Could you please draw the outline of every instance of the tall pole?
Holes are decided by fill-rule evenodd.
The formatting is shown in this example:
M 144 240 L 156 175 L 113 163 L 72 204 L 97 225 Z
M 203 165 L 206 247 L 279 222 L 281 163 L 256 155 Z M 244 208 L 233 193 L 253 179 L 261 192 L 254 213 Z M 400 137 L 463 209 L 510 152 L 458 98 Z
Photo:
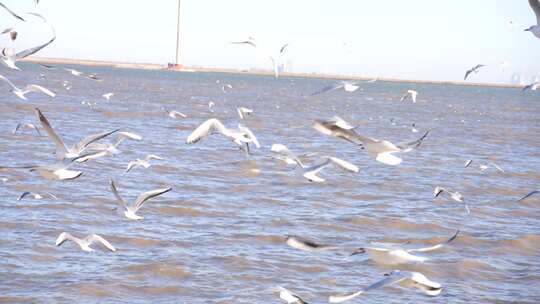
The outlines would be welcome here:
M 175 64 L 178 65 L 180 64 L 180 27 L 181 7 L 181 0 L 177 0 L 178 4 L 177 21 L 177 28 L 176 47 L 176 57 Z

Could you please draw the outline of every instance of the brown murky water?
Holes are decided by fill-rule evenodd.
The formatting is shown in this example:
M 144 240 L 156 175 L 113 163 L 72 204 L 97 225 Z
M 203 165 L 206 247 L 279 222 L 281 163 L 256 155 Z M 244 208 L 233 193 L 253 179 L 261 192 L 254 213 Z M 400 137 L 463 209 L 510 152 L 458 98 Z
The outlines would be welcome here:
M 420 271 L 446 288 L 441 295 L 432 299 L 414 290 L 388 287 L 357 297 L 355 303 L 467 303 L 540 302 L 540 196 L 517 204 L 517 198 L 540 187 L 540 94 L 512 89 L 370 82 L 354 93 L 336 91 L 313 98 L 304 97 L 330 82 L 326 80 L 127 70 L 84 68 L 101 76 L 103 83 L 73 77 L 60 70 L 47 70 L 23 63 L 23 72 L 1 71 L 16 84 L 39 83 L 58 93 L 54 100 L 34 94 L 29 102 L 20 101 L 3 86 L 0 101 L 0 165 L 40 164 L 54 162 L 52 142 L 27 130 L 12 136 L 11 131 L 18 122 L 37 122 L 32 110 L 37 105 L 69 143 L 89 134 L 117 128 L 143 135 L 142 142 L 126 141 L 119 147 L 124 153 L 77 166 L 85 174 L 75 181 L 48 182 L 28 172 L 0 172 L 7 179 L 0 187 L 0 302 L 114 302 L 137 303 L 159 302 L 180 303 L 280 303 L 270 288 L 279 285 L 289 288 L 313 303 L 325 303 L 329 294 L 358 290 L 395 268 L 378 265 L 362 256 L 346 259 L 339 253 L 308 253 L 285 246 L 284 235 L 294 234 L 337 245 L 360 247 L 372 241 L 420 244 L 434 244 L 450 236 L 458 228 L 462 233 L 452 245 L 425 255 L 432 259 L 421 265 L 405 265 L 401 269 Z M 314 119 L 338 115 L 359 126 L 360 133 L 397 142 L 415 139 L 423 130 L 433 129 L 421 148 L 404 155 L 404 162 L 396 168 L 374 162 L 365 152 L 344 141 L 320 134 L 310 127 Z M 295 152 L 319 152 L 348 160 L 361 168 L 357 175 L 330 169 L 324 171 L 325 184 L 310 184 L 292 169 L 269 157 L 269 149 L 272 143 L 284 143 Z M 239 121 L 236 106 L 254 108 L 254 114 L 242 122 L 256 134 L 263 147 L 248 157 L 224 138 L 216 135 L 192 146 L 184 143 L 192 128 L 213 116 L 234 127 Z M 126 199 L 133 200 L 140 192 L 170 185 L 174 190 L 147 203 L 140 211 L 145 220 L 131 222 L 114 212 L 115 200 L 107 185 L 112 176 Z M 103 250 L 86 253 L 70 242 L 55 248 L 55 238 L 64 230 L 79 236 L 100 233 L 118 249 L 114 254 Z M 468 217 L 462 205 L 445 199 L 432 199 L 432 191 L 437 184 L 462 193 L 472 212 Z M 138 168 L 124 174 L 128 162 L 151 153 L 166 158 L 147 169 Z M 25 190 L 54 193 L 60 199 L 16 200 Z M 466 159 L 474 159 L 476 165 L 490 161 L 499 164 L 506 172 L 462 167 Z M 419 91 L 419 103 L 399 102 L 401 93 L 411 88 Z M 186 119 L 175 120 L 167 117 L 163 109 L 174 109 L 189 115 Z M 109 102 L 101 97 L 102 93 L 115 92 Z M 61 81 L 70 80 L 71 90 L 66 90 Z M 213 113 L 208 110 L 208 102 L 214 101 Z M 414 122 L 420 133 L 410 132 Z M 234 87 L 223 93 L 224 84 Z

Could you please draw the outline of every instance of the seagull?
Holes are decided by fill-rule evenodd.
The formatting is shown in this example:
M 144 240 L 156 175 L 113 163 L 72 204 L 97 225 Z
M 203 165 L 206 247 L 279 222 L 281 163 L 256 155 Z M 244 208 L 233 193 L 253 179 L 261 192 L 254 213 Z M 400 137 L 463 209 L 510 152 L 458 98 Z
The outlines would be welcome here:
M 5 77 L 2 75 L 0 75 L 0 80 L 2 80 L 12 87 L 11 88 L 10 92 L 11 92 L 21 99 L 26 100 L 28 100 L 26 96 L 25 95 L 32 92 L 36 92 L 45 94 L 51 97 L 55 97 L 57 95 L 56 94 L 49 90 L 41 86 L 34 84 L 27 85 L 24 90 L 21 89 L 17 87 L 10 81 Z
M 163 194 L 173 189 L 171 187 L 153 190 L 145 192 L 139 195 L 136 199 L 132 205 L 128 206 L 119 194 L 116 188 L 114 181 L 111 178 L 110 183 L 111 190 L 116 197 L 119 207 L 120 207 L 119 212 L 123 212 L 126 218 L 134 220 L 140 220 L 144 218 L 137 215 L 137 211 L 141 208 L 146 201 L 150 199 Z
M 458 229 L 453 236 L 444 242 L 433 246 L 413 249 L 407 249 L 396 247 L 387 248 L 379 247 L 365 247 L 357 249 L 351 254 L 351 256 L 368 252 L 369 255 L 376 263 L 386 265 L 392 265 L 412 263 L 422 263 L 428 260 L 428 258 L 414 255 L 410 253 L 421 252 L 427 252 L 439 249 L 455 240 L 460 231 Z
M 110 100 L 110 98 L 115 94 L 111 92 L 112 93 L 107 93 L 102 95 L 102 97 L 108 100 Z
M 216 104 L 212 101 L 211 100 L 208 104 L 209 111 L 213 112 L 213 109 L 212 109 L 215 105 Z
M 27 166 L 5 167 L 0 167 L 0 170 L 19 169 L 28 169 L 32 172 L 36 171 L 39 175 L 48 180 L 72 180 L 77 178 L 81 176 L 84 172 L 78 171 L 69 170 L 69 167 L 79 158 L 85 157 L 88 155 L 83 155 L 77 157 L 71 158 L 67 158 L 59 162 L 55 163 L 51 165 L 35 165 Z
M 368 154 L 370 155 L 380 162 L 387 165 L 399 165 L 402 161 L 402 159 L 394 155 L 394 153 L 404 153 L 409 152 L 420 145 L 429 133 L 429 130 L 424 133 L 420 138 L 414 141 L 406 143 L 402 143 L 395 145 L 389 141 L 376 139 L 361 135 L 357 133 L 352 129 L 343 128 L 343 122 L 338 122 L 334 119 L 328 121 L 316 120 L 314 127 L 315 129 L 324 134 L 344 139 L 355 144 L 360 145 L 367 150 Z M 344 122 L 349 126 L 349 123 Z
M 15 128 L 12 132 L 13 135 L 16 135 L 17 131 L 22 128 L 32 129 L 35 130 L 39 137 L 41 134 L 38 127 L 35 125 L 31 123 L 18 123 Z
M 18 198 L 17 201 L 19 201 L 26 197 L 27 196 L 33 196 L 34 199 L 42 199 L 44 196 L 38 193 L 25 191 L 27 192 L 23 192 Z M 45 195 L 56 200 L 59 198 L 54 195 L 54 194 L 47 192 Z
M 208 120 L 203 123 L 192 132 L 188 137 L 186 141 L 187 144 L 191 144 L 195 143 L 208 136 L 214 134 L 219 133 L 223 135 L 236 144 L 241 148 L 239 149 L 244 149 L 245 144 L 245 151 L 249 154 L 249 144 L 252 143 L 258 148 L 260 148 L 260 144 L 254 134 L 247 128 L 238 123 L 238 129 L 233 129 L 225 127 L 218 119 L 213 118 Z
M 171 118 L 177 119 L 182 118 L 186 118 L 187 116 L 185 114 L 178 111 L 173 110 L 169 111 L 170 110 L 165 110 L 168 116 Z
M 484 171 L 488 169 L 493 168 L 499 171 L 500 172 L 505 173 L 505 171 L 498 165 L 492 162 L 488 162 L 490 163 L 482 164 L 481 164 L 478 166 L 479 170 L 483 172 Z M 470 167 L 473 162 L 473 160 L 468 160 L 465 164 L 465 168 Z
M 222 91 L 223 93 L 227 93 L 226 87 L 227 89 L 231 89 L 233 88 L 231 84 L 227 84 L 222 86 Z
M 297 295 L 284 288 L 280 286 L 277 286 L 276 291 L 279 292 L 280 299 L 281 299 L 287 302 L 287 304 L 309 304 Z
M 282 45 L 277 55 L 268 55 L 268 57 L 272 63 L 273 67 L 274 75 L 277 79 L 279 75 L 278 67 L 279 69 L 279 64 L 282 60 L 281 57 L 283 53 L 288 46 L 288 42 L 287 44 Z M 257 43 L 253 37 L 249 37 L 247 40 L 243 41 L 230 42 L 233 44 L 242 44 L 249 45 L 255 48 L 257 48 Z
M 122 131 L 117 133 L 117 138 L 115 143 L 111 144 L 94 142 L 88 145 L 88 149 L 96 151 L 102 151 L 107 152 L 102 156 L 109 155 L 116 155 L 122 152 L 117 147 L 126 139 L 136 140 L 138 141 L 142 140 L 142 136 L 134 133 Z
M 18 35 L 18 33 L 15 29 L 11 28 L 6 28 L 4 31 L 0 32 L 0 34 L 9 34 L 11 41 L 15 41 Z
M 287 164 L 290 165 L 297 165 L 303 162 L 300 159 L 312 156 L 318 154 L 316 153 L 305 153 L 298 156 L 290 151 L 285 145 L 281 144 L 273 144 L 271 147 L 271 151 L 276 153 L 276 156 L 272 155 L 272 157 L 283 161 Z
M 537 22 L 537 24 L 532 26 L 527 29 L 525 29 L 525 31 L 529 31 L 534 34 L 537 38 L 540 38 L 540 2 L 537 0 L 529 0 L 529 4 L 536 16 Z
M 533 191 L 524 196 L 518 200 L 518 202 L 527 199 L 527 198 L 536 194 L 540 194 L 540 191 L 536 190 L 534 191 Z
M 341 81 L 335 84 L 326 86 L 319 90 L 311 94 L 310 96 L 313 96 L 332 91 L 337 90 L 342 88 L 347 92 L 352 92 L 356 91 L 359 87 L 359 81 Z
M 416 99 L 418 94 L 418 92 L 414 90 L 409 90 L 401 97 L 400 101 L 403 101 L 407 99 L 409 95 L 413 101 L 413 103 L 416 103 Z
M 108 249 L 113 252 L 117 251 L 109 242 L 102 237 L 96 234 L 91 234 L 83 239 L 77 238 L 66 232 L 62 232 L 58 237 L 56 241 L 56 246 L 61 246 L 66 240 L 70 240 L 78 244 L 83 251 L 91 252 L 95 250 L 89 247 L 96 241 L 102 244 Z
M 339 167 L 347 171 L 356 173 L 359 172 L 359 168 L 352 164 L 336 157 L 326 156 L 322 157 L 323 162 L 312 166 L 307 166 L 293 153 L 284 145 L 280 144 L 273 144 L 271 148 L 272 152 L 278 153 L 284 157 L 283 160 L 289 164 L 296 163 L 303 171 L 303 175 L 308 181 L 313 182 L 321 183 L 326 180 L 317 175 L 323 168 L 331 164 L 337 165 Z
M 85 138 L 71 147 L 67 147 L 61 137 L 55 132 L 47 119 L 41 112 L 38 108 L 35 108 L 36 115 L 40 121 L 42 126 L 45 130 L 56 146 L 56 157 L 61 160 L 67 158 L 71 158 L 80 156 L 83 151 L 87 148 L 87 146 L 96 141 L 106 137 L 118 131 L 118 129 L 115 130 L 89 136 Z
M 2 7 L 14 17 L 24 22 L 26 20 L 22 18 L 22 17 L 15 13 L 6 6 L 4 4 L 0 3 L 1 8 Z
M 522 91 L 531 90 L 536 91 L 540 85 L 540 82 L 534 82 L 530 84 L 523 87 L 522 90 Z
M 422 273 L 396 270 L 388 274 L 385 274 L 385 278 L 357 292 L 343 295 L 332 295 L 328 298 L 330 303 L 341 303 L 352 299 L 364 293 L 377 288 L 398 283 L 407 287 L 416 287 L 428 295 L 432 296 L 436 296 L 440 294 L 443 288 L 439 283 L 431 281 L 424 275 Z
M 329 245 L 319 244 L 313 241 L 297 236 L 291 235 L 287 235 L 286 238 L 286 244 L 290 246 L 291 247 L 301 250 L 308 251 L 321 251 L 337 249 L 337 248 L 338 247 Z
M 127 166 L 125 173 L 129 172 L 130 171 L 135 167 L 139 167 L 141 166 L 145 168 L 149 168 L 151 166 L 150 161 L 151 159 L 164 160 L 164 158 L 151 154 L 148 155 L 144 158 L 146 159 L 138 159 L 134 161 L 130 161 Z
M 479 64 L 469 70 L 466 71 L 464 78 L 464 80 L 466 80 L 470 74 L 474 72 L 475 74 L 478 73 L 480 68 L 485 66 L 486 65 Z
M 89 79 L 99 81 L 97 80 L 101 80 L 94 74 L 87 74 L 83 72 L 74 69 L 68 68 L 62 68 L 66 71 L 70 73 L 75 76 Z
M 414 123 L 410 126 L 413 128 L 410 130 L 414 133 L 418 133 L 419 132 L 417 128 L 416 130 L 416 124 Z
M 457 192 L 453 192 L 445 189 L 445 188 L 438 186 L 434 189 L 434 191 L 433 193 L 435 198 L 439 196 L 439 195 L 443 193 L 447 193 L 453 201 L 464 203 L 465 209 L 466 207 L 467 214 L 470 214 L 470 210 L 466 203 L 464 202 L 464 198 L 461 193 Z
M 255 38 L 251 37 L 248 37 L 248 39 L 243 41 L 234 41 L 230 43 L 233 44 L 247 44 L 253 46 L 253 47 L 257 47 L 257 42 L 256 44 Z
M 253 114 L 253 110 L 245 107 L 239 107 L 235 109 L 237 110 L 237 112 L 241 119 L 243 119 L 247 116 L 251 115 L 252 112 Z
M 15 54 L 8 54 L 6 47 L 0 53 L 0 63 L 11 69 L 16 70 L 21 70 L 14 64 L 18 61 L 24 58 L 36 53 L 50 44 L 57 38 L 55 36 L 47 42 L 41 45 L 31 48 L 22 51 Z

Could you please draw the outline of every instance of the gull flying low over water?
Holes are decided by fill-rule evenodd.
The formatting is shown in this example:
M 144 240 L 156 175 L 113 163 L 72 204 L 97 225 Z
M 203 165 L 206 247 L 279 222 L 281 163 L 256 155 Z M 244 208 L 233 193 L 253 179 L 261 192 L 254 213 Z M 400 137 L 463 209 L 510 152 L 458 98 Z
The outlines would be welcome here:
M 56 157 L 61 160 L 66 158 L 70 158 L 79 157 L 84 150 L 92 143 L 96 141 L 106 137 L 118 131 L 118 129 L 115 130 L 89 136 L 85 138 L 71 147 L 67 147 L 61 137 L 55 132 L 47 119 L 38 108 L 35 108 L 36 115 L 40 121 L 43 128 L 45 130 L 56 146 Z
M 280 286 L 277 286 L 276 291 L 280 293 L 279 294 L 280 299 L 284 300 L 287 304 L 308 304 L 308 302 L 304 301 L 302 298 L 288 290 Z
M 115 94 L 111 92 L 112 93 L 107 93 L 102 95 L 102 97 L 106 99 L 106 100 L 110 100 L 110 98 Z
M 146 201 L 152 198 L 156 197 L 172 190 L 171 187 L 153 190 L 145 192 L 139 195 L 136 199 L 132 205 L 128 206 L 126 202 L 122 198 L 119 194 L 116 188 L 114 181 L 111 178 L 110 183 L 111 190 L 115 196 L 117 200 L 119 207 L 118 211 L 122 213 L 126 218 L 134 220 L 140 220 L 144 218 L 137 215 L 137 211 L 141 208 Z
M 524 30 L 531 32 L 535 36 L 540 39 L 540 1 L 538 0 L 529 0 L 529 4 L 535 14 L 537 22 L 537 24 L 532 26 Z
M 5 77 L 2 75 L 0 75 L 0 80 L 2 80 L 8 84 L 11 88 L 10 92 L 11 92 L 15 95 L 21 99 L 26 100 L 28 100 L 26 96 L 25 95 L 32 92 L 36 92 L 45 94 L 51 97 L 55 97 L 57 95 L 56 94 L 49 90 L 41 86 L 34 84 L 27 85 L 24 90 L 21 89 L 17 87 L 10 81 Z
M 38 193 L 26 191 L 27 192 L 23 192 L 18 198 L 17 201 L 20 201 L 27 196 L 31 196 L 35 199 L 41 199 L 45 197 L 43 196 L 47 196 L 53 199 L 57 200 L 59 198 L 54 195 L 54 194 L 47 192 L 44 194 L 43 195 Z
M 2 3 L 0 3 L 1 8 L 2 7 L 9 13 L 14 17 L 24 22 L 25 21 L 27 20 L 24 19 L 20 16 L 11 10 L 6 6 Z
M 159 160 L 164 160 L 164 158 L 162 158 L 156 155 L 150 154 L 143 159 L 138 159 L 134 161 L 130 161 L 127 166 L 125 173 L 126 171 L 126 173 L 130 171 L 134 168 L 137 167 L 141 167 L 148 168 L 151 166 L 150 161 L 150 160 L 154 159 Z
M 249 153 L 249 144 L 252 143 L 258 148 L 260 148 L 260 144 L 254 134 L 247 128 L 238 123 L 238 129 L 233 129 L 225 127 L 218 119 L 213 118 L 208 120 L 203 123 L 192 132 L 188 137 L 186 141 L 187 144 L 193 144 L 210 135 L 218 133 L 223 135 L 236 144 L 242 149 Z
M 306 251 L 318 251 L 333 250 L 338 248 L 339 247 L 329 245 L 321 244 L 315 242 L 298 236 L 291 235 L 287 235 L 286 238 L 286 244 L 293 248 Z
M 96 151 L 103 151 L 107 153 L 104 155 L 114 155 L 122 152 L 117 148 L 123 141 L 127 139 L 140 141 L 143 137 L 139 135 L 131 132 L 122 131 L 117 133 L 116 142 L 112 144 L 104 143 L 100 143 L 94 142 L 88 145 L 88 149 Z
M 24 166 L 4 167 L 0 167 L 0 170 L 21 169 L 28 169 L 32 172 L 37 172 L 39 175 L 48 180 L 72 180 L 77 178 L 81 176 L 84 172 L 78 171 L 69 170 L 69 167 L 73 164 L 75 160 L 82 157 L 86 157 L 88 155 L 83 155 L 77 157 L 66 159 L 51 165 L 38 165 Z
M 273 144 L 271 148 L 271 151 L 276 153 L 276 155 L 272 155 L 271 157 L 284 161 L 286 164 L 291 165 L 298 165 L 303 163 L 301 159 L 304 158 L 312 156 L 318 154 L 316 153 L 306 153 L 298 155 L 298 156 L 289 150 L 285 145 L 281 144 Z
M 95 74 L 87 74 L 83 72 L 70 68 L 62 68 L 66 71 L 75 76 L 89 79 L 97 81 L 100 80 Z
M 479 72 L 480 68 L 485 67 L 485 65 L 479 64 L 474 67 L 466 71 L 464 78 L 465 81 L 469 76 L 470 74 L 474 72 L 476 75 Z
M 485 171 L 491 168 L 493 168 L 499 171 L 500 172 L 505 173 L 505 171 L 498 165 L 492 162 L 488 162 L 490 163 L 480 164 L 478 167 L 481 172 Z M 465 164 L 465 168 L 472 166 L 473 160 L 468 160 Z
M 253 112 L 253 110 L 245 107 L 237 107 L 236 109 L 238 114 L 241 119 L 243 119 L 248 116 L 252 114 Z
M 359 84 L 363 81 L 340 81 L 335 84 L 326 86 L 319 90 L 311 94 L 310 96 L 313 96 L 340 89 L 342 88 L 347 92 L 352 92 L 356 91 L 359 87 Z M 368 82 L 372 82 L 371 79 L 370 81 L 366 81 Z
M 444 193 L 448 194 L 451 199 L 457 202 L 459 202 L 463 203 L 465 208 L 467 212 L 467 214 L 470 214 L 470 210 L 467 204 L 464 202 L 464 198 L 462 194 L 456 191 L 454 192 L 448 190 L 442 187 L 438 186 L 434 189 L 433 195 L 434 193 L 434 199 L 443 193 Z
M 321 183 L 326 180 L 317 175 L 323 168 L 331 164 L 338 166 L 338 167 L 347 171 L 356 173 L 359 172 L 359 168 L 352 164 L 336 157 L 324 156 L 323 158 L 322 156 L 323 162 L 312 166 L 307 166 L 292 152 L 284 145 L 280 144 L 273 144 L 270 151 L 280 154 L 285 162 L 289 164 L 296 163 L 303 171 L 303 176 L 309 181 L 314 182 Z
M 523 87 L 522 90 L 523 91 L 529 90 L 536 91 L 540 85 L 540 82 L 534 82 L 530 84 Z
M 352 299 L 362 294 L 377 288 L 383 287 L 388 285 L 399 284 L 406 287 L 416 287 L 426 294 L 432 296 L 436 296 L 440 294 L 443 288 L 439 283 L 431 281 L 424 275 L 422 273 L 396 270 L 388 274 L 385 274 L 385 278 L 357 292 L 343 295 L 332 295 L 328 298 L 330 303 L 341 303 Z
M 172 110 L 165 110 L 167 114 L 169 117 L 175 119 L 184 118 L 188 117 L 185 114 L 178 111 Z
M 409 90 L 401 97 L 400 101 L 404 101 L 405 100 L 410 96 L 414 104 L 415 103 L 416 103 L 418 92 L 414 90 Z
M 389 247 L 365 247 L 356 249 L 350 256 L 366 253 L 368 253 L 371 259 L 373 259 L 376 263 L 386 265 L 392 265 L 412 263 L 422 263 L 428 260 L 428 258 L 411 254 L 417 252 L 427 252 L 439 249 L 455 240 L 459 233 L 458 229 L 455 234 L 449 239 L 442 243 L 427 247 L 408 249 L 393 246 Z
M 110 251 L 114 252 L 117 250 L 109 242 L 102 237 L 96 234 L 91 234 L 86 237 L 82 239 L 75 237 L 70 234 L 66 232 L 62 232 L 58 237 L 56 241 L 56 246 L 61 246 L 66 240 L 70 240 L 78 244 L 83 251 L 91 252 L 95 250 L 90 247 L 94 242 L 99 242 L 106 247 Z
M 13 135 L 17 135 L 16 134 L 19 130 L 23 128 L 28 129 L 34 129 L 38 136 L 41 136 L 41 134 L 38 127 L 32 123 L 18 123 L 12 132 Z
M 24 58 L 36 53 L 50 44 L 57 38 L 55 36 L 47 42 L 41 45 L 31 48 L 22 51 L 14 54 L 10 54 L 5 47 L 0 53 L 0 63 L 9 68 L 15 70 L 21 70 L 14 64 L 18 61 Z
M 279 64 L 281 63 L 282 59 L 282 55 L 285 50 L 288 46 L 288 42 L 280 47 L 279 52 L 277 55 L 267 55 L 270 60 L 272 63 L 274 74 L 274 75 L 277 79 L 279 76 Z M 233 44 L 242 44 L 249 45 L 255 48 L 259 48 L 258 47 L 257 43 L 255 39 L 256 38 L 250 37 L 246 40 L 244 41 L 240 41 L 230 42 Z
M 402 143 L 395 145 L 389 141 L 376 139 L 365 136 L 359 134 L 351 128 L 352 126 L 338 117 L 328 121 L 316 120 L 315 123 L 314 128 L 324 134 L 344 139 L 350 142 L 360 145 L 367 150 L 368 154 L 375 158 L 378 161 L 384 164 L 391 165 L 397 165 L 401 163 L 402 159 L 394 155 L 394 153 L 404 153 L 409 152 L 420 145 L 429 133 L 429 131 L 426 131 L 423 136 L 416 140 L 406 143 Z
M 540 191 L 536 190 L 535 190 L 531 192 L 519 199 L 518 201 L 522 201 L 536 194 L 540 194 Z

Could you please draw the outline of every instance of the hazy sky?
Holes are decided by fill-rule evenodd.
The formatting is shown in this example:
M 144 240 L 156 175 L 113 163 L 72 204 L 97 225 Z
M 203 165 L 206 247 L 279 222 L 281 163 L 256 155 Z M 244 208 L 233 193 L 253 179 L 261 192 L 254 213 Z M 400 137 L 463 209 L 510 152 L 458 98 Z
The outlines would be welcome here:
M 360 76 L 378 76 L 410 79 L 461 80 L 465 70 L 479 63 L 489 65 L 481 73 L 472 77 L 471 81 L 488 82 L 507 82 L 514 72 L 521 73 L 527 83 L 535 75 L 540 75 L 540 39 L 522 30 L 537 22 L 526 0 L 388 0 L 384 1 L 368 0 L 271 0 L 264 1 L 242 0 L 182 0 L 183 61 L 185 65 L 234 68 L 271 67 L 269 62 L 262 51 L 241 45 L 231 45 L 230 41 L 243 40 L 250 36 L 255 37 L 263 49 L 275 52 L 285 43 L 290 43 L 284 60 L 290 61 L 295 72 L 337 73 Z M 143 1 L 139 0 L 43 0 L 35 9 L 33 0 L 3 0 L 2 2 L 17 12 L 37 11 L 47 17 L 56 28 L 57 40 L 41 52 L 39 56 L 136 62 L 165 63 L 174 61 L 176 28 L 176 0 Z M 0 39 L 0 45 L 8 45 L 18 49 L 45 42 L 51 33 L 37 18 L 22 25 L 0 10 L 0 27 L 19 26 L 20 38 L 16 43 L 9 42 L 5 34 Z M 504 72 L 500 64 L 505 61 L 509 63 Z

